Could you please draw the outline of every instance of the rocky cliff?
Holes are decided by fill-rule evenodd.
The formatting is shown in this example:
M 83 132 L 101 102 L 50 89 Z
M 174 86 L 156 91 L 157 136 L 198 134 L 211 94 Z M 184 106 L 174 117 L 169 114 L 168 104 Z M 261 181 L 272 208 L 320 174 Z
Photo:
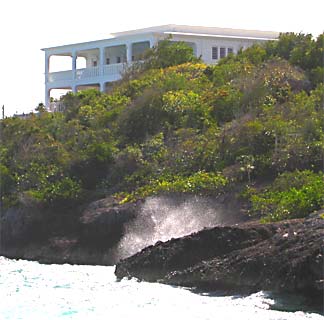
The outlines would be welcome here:
M 221 290 L 239 292 L 252 292 L 260 290 L 268 290 L 276 292 L 287 292 L 302 293 L 318 301 L 322 301 L 323 291 L 323 259 L 324 219 L 320 216 L 324 212 L 314 214 L 305 219 L 290 220 L 272 224 L 246 223 L 238 225 L 211 228 L 180 238 L 171 240 L 164 243 L 160 242 L 143 250 L 139 253 L 118 263 L 115 271 L 117 278 L 132 277 L 147 281 L 156 281 L 168 284 L 211 290 Z
M 237 209 L 242 205 L 234 201 L 228 201 L 229 195 L 215 198 L 190 195 L 172 194 L 155 197 L 151 197 L 131 203 L 120 204 L 117 200 L 112 197 L 103 198 L 81 207 L 47 209 L 39 207 L 26 207 L 12 208 L 0 214 L 0 254 L 12 258 L 20 258 L 39 261 L 45 263 L 63 263 L 113 265 L 122 258 L 127 257 L 160 240 L 166 241 L 172 237 L 179 237 L 202 229 L 207 226 L 241 222 L 246 217 Z
M 135 218 L 139 206 L 141 201 L 129 204 L 120 205 L 114 198 L 109 197 L 91 203 L 87 206 L 83 208 L 73 208 L 62 210 L 45 210 L 41 208 L 30 208 L 26 207 L 18 208 L 11 208 L 3 214 L 0 223 L 0 254 L 10 258 L 35 260 L 45 263 L 99 264 L 100 265 L 112 265 L 116 263 L 115 257 L 111 253 L 111 248 L 116 245 L 123 235 L 125 224 Z

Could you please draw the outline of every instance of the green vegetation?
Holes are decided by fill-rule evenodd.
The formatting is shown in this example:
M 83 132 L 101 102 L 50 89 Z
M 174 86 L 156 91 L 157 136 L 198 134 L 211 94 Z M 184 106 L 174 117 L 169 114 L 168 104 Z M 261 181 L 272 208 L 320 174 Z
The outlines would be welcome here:
M 3 208 L 23 204 L 44 207 L 68 207 L 113 193 L 122 203 L 164 192 L 190 193 L 214 195 L 235 190 L 240 186 L 245 199 L 250 205 L 250 213 L 269 221 L 305 216 L 313 211 L 324 207 L 324 88 L 323 76 L 324 33 L 316 39 L 304 34 L 281 34 L 279 41 L 268 42 L 263 46 L 254 46 L 236 55 L 230 55 L 215 66 L 207 66 L 193 56 L 192 49 L 183 43 L 175 43 L 165 40 L 146 54 L 144 63 L 135 65 L 126 72 L 122 80 L 116 83 L 108 95 L 92 90 L 67 95 L 62 99 L 66 110 L 61 113 L 47 113 L 40 104 L 38 114 L 31 115 L 29 119 L 8 118 L 1 121 L 0 170 L 1 204 Z
M 209 172 L 209 173 L 199 171 L 188 177 L 178 176 L 173 176 L 168 178 L 164 177 L 151 181 L 147 184 L 142 187 L 138 188 L 132 193 L 120 193 L 118 196 L 123 198 L 122 203 L 132 201 L 139 198 L 143 198 L 151 195 L 158 194 L 166 192 L 167 193 L 199 193 L 216 195 L 222 193 L 225 189 L 226 185 L 228 184 L 228 180 L 220 174 L 214 173 Z
M 263 221 L 273 221 L 282 220 L 288 218 L 297 218 L 302 217 L 314 211 L 324 207 L 324 174 L 320 173 L 316 174 L 308 170 L 303 171 L 286 172 L 277 177 L 271 186 L 263 193 L 256 194 L 251 196 L 252 206 L 253 212 L 264 217 Z

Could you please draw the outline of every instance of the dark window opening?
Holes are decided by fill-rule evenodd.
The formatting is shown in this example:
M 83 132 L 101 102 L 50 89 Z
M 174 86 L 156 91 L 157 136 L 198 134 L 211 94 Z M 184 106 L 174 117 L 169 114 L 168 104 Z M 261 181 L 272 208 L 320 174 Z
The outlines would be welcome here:
M 212 47 L 212 59 L 214 60 L 218 60 L 218 47 Z
M 226 48 L 222 47 L 220 49 L 220 58 L 224 58 L 226 55 Z

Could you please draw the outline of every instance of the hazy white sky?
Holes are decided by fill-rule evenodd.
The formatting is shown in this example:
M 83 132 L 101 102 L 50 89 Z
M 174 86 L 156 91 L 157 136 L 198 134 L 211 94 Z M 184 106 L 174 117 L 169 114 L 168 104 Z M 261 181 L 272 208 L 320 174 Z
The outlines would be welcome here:
M 166 24 L 179 24 L 279 31 L 288 31 L 310 33 L 316 36 L 324 31 L 324 0 L 273 0 L 269 1 L 257 0 L 190 0 L 165 0 L 161 1 L 147 0 L 97 0 L 93 1 L 75 0 L 12 0 L 2 1 L 0 9 L 0 106 L 5 105 L 5 114 L 28 112 L 34 109 L 40 102 L 44 102 L 44 54 L 40 49 L 46 47 L 107 38 L 108 33 Z

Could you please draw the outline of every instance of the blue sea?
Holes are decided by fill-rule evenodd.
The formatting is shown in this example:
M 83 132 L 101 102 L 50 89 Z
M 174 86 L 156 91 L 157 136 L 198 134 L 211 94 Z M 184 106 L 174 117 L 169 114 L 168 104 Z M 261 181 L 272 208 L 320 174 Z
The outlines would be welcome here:
M 176 287 L 153 283 L 139 282 L 136 279 L 117 281 L 114 274 L 114 267 L 74 265 L 45 265 L 35 262 L 20 260 L 11 260 L 0 256 L 0 320 L 26 319 L 30 320 L 71 319 L 106 319 L 147 319 L 151 320 L 162 319 L 191 319 L 195 320 L 204 319 L 223 320 L 227 319 L 272 320 L 294 319 L 299 320 L 306 319 L 323 320 L 324 316 L 318 313 L 301 311 L 302 305 L 298 305 L 298 300 L 294 301 L 293 311 L 287 312 L 272 309 L 280 304 L 266 292 L 260 292 L 247 296 L 225 296 L 199 293 L 195 293 L 186 288 Z M 282 308 L 289 307 L 281 303 Z

